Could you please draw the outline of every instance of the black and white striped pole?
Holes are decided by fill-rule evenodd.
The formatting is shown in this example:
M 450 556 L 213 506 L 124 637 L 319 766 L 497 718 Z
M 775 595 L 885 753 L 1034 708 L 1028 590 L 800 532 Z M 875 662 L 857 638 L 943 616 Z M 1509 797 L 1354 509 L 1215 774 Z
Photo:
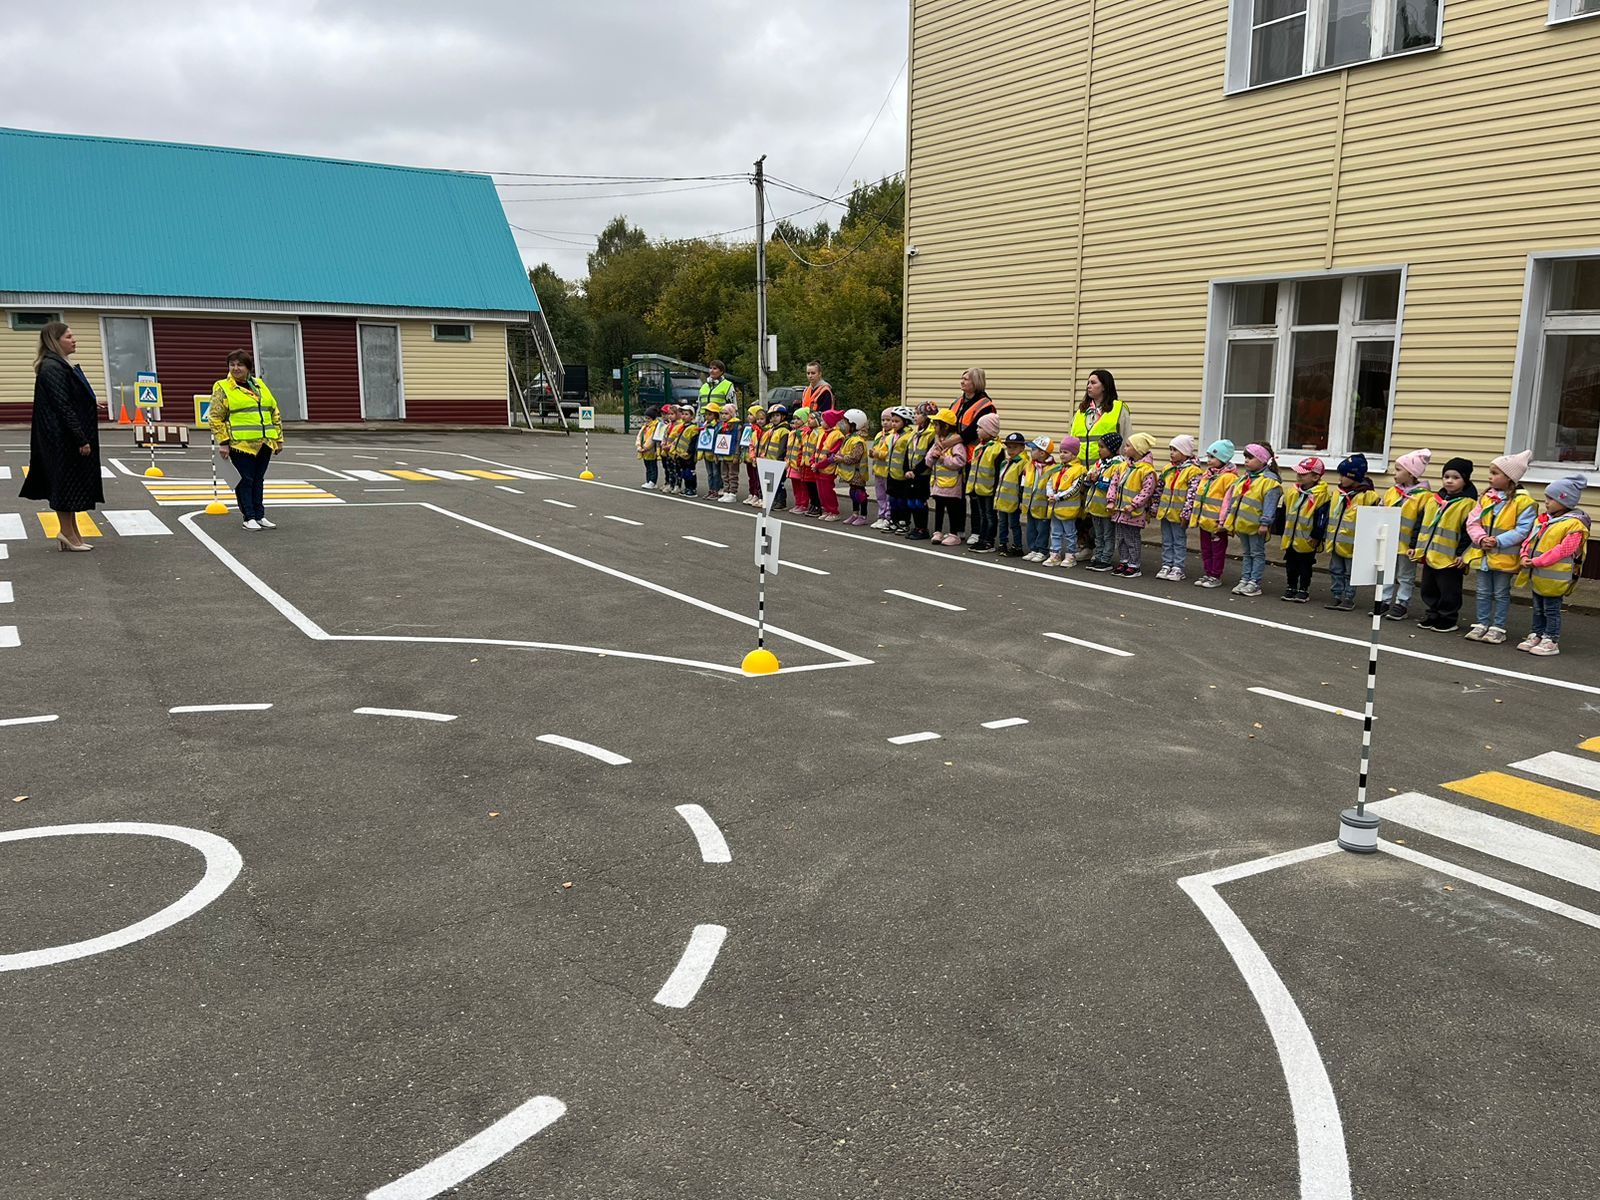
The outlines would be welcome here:
M 755 542 L 755 564 L 758 569 L 757 647 L 746 655 L 741 664 L 744 671 L 750 674 L 773 674 L 781 668 L 777 657 L 765 647 L 765 588 L 769 565 L 773 574 L 777 574 L 780 560 L 779 543 L 782 525 L 771 518 L 772 506 L 785 472 L 785 464 L 777 460 L 757 459 L 757 471 L 762 490 L 763 508 L 757 520 Z
M 1367 796 L 1382 612 L 1376 601 L 1373 606 L 1363 726 L 1361 761 L 1356 805 L 1341 812 L 1338 844 L 1342 849 L 1356 853 L 1376 853 L 1379 818 L 1365 812 Z M 1388 571 L 1388 525 L 1378 527 L 1376 538 L 1376 595 L 1381 596 L 1386 586 Z

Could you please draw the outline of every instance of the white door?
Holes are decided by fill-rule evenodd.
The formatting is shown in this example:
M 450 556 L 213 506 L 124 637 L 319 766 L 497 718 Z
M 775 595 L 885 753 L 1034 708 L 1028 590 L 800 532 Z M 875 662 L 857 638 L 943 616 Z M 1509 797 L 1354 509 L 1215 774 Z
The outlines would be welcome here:
M 360 324 L 359 331 L 360 369 L 363 418 L 367 420 L 400 420 L 403 416 L 399 338 L 398 326 Z
M 306 417 L 299 329 L 298 322 L 258 322 L 254 323 L 256 375 L 264 381 L 277 399 L 282 419 L 286 421 L 304 421 Z

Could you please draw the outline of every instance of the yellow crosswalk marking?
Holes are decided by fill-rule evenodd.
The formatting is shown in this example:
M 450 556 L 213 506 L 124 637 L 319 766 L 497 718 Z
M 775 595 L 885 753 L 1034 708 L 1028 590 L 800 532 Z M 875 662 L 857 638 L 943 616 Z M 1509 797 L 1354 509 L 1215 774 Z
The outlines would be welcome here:
M 61 527 L 58 515 L 53 512 L 36 513 L 46 538 L 54 539 L 60 536 Z M 102 537 L 102 532 L 87 512 L 78 512 L 77 517 L 77 524 L 80 534 L 85 537 Z
M 1594 737 L 1586 740 L 1579 744 L 1578 748 L 1583 750 L 1595 752 L 1600 752 L 1600 737 Z
M 438 482 L 434 477 L 411 471 L 386 469 L 383 473 L 402 480 L 422 482 Z
M 1486 772 L 1468 778 L 1444 784 L 1448 789 L 1593 834 L 1600 834 L 1600 802 L 1577 793 L 1522 779 L 1500 772 Z
M 510 481 L 516 477 L 486 470 L 463 468 L 462 473 L 482 479 L 494 481 Z

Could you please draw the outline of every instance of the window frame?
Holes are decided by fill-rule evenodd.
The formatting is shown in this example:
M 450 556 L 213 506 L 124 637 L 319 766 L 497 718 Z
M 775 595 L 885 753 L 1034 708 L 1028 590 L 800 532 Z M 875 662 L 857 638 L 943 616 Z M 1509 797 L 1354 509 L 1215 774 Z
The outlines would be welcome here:
M 1582 0 L 1550 0 L 1547 26 L 1557 26 L 1600 17 L 1600 6 L 1590 11 L 1578 11 L 1578 5 Z
M 1280 79 L 1253 83 L 1250 79 L 1250 67 L 1256 26 L 1253 11 L 1255 0 L 1229 0 L 1226 61 L 1224 90 L 1227 95 L 1241 94 L 1317 76 L 1442 50 L 1447 0 L 1439 0 L 1433 44 L 1387 53 L 1378 52 L 1356 62 L 1326 66 L 1318 65 L 1326 51 L 1329 8 L 1336 0 L 1306 0 L 1305 20 L 1306 29 L 1302 53 L 1303 71 Z M 1374 14 L 1381 14 L 1382 19 L 1372 21 L 1371 46 L 1380 48 L 1389 42 L 1400 0 L 1372 0 Z M 1570 0 L 1552 0 L 1552 11 L 1556 4 L 1574 2 Z M 1573 19 L 1581 19 L 1594 14 L 1583 14 Z
M 1543 382 L 1545 339 L 1551 333 L 1600 333 L 1600 314 L 1549 315 L 1550 290 L 1554 267 L 1559 261 L 1577 259 L 1600 259 L 1600 246 L 1584 249 L 1535 252 L 1529 255 L 1525 276 L 1522 312 L 1507 417 L 1506 454 L 1534 447 L 1533 428 Z M 1547 483 L 1578 471 L 1593 472 L 1600 463 L 1600 444 L 1596 444 L 1596 461 L 1587 466 L 1579 462 L 1555 463 L 1534 459 L 1523 480 L 1528 483 Z
M 25 333 L 38 333 L 49 323 L 62 321 L 63 317 L 61 311 L 30 309 L 8 309 L 8 327 L 12 332 Z M 19 324 L 17 319 L 24 316 L 45 317 L 45 321 L 38 324 Z
M 474 327 L 472 322 L 434 322 L 432 326 L 432 341 L 437 342 L 460 344 L 470 343 L 474 341 Z M 453 329 L 459 328 L 465 331 L 465 336 L 441 335 L 441 328 Z
M 1202 374 L 1201 431 L 1206 444 L 1222 436 L 1223 402 L 1229 345 L 1235 341 L 1277 340 L 1273 399 L 1267 437 L 1282 456 L 1316 453 L 1324 457 L 1348 455 L 1352 448 L 1335 444 L 1314 452 L 1283 446 L 1289 415 L 1289 392 L 1293 375 L 1293 342 L 1295 333 L 1334 327 L 1330 325 L 1299 325 L 1294 312 L 1300 282 L 1330 279 L 1358 281 L 1341 289 L 1332 407 L 1329 416 L 1330 442 L 1335 431 L 1344 442 L 1353 439 L 1355 408 L 1353 393 L 1356 380 L 1356 347 L 1363 342 L 1393 340 L 1389 398 L 1381 451 L 1365 452 L 1372 470 L 1387 470 L 1400 385 L 1399 367 L 1409 275 L 1408 264 L 1374 264 L 1357 267 L 1214 278 L 1209 284 L 1206 349 Z M 1277 283 L 1278 287 L 1276 318 L 1273 326 L 1231 326 L 1232 289 L 1245 285 Z M 1363 321 L 1358 319 L 1364 292 L 1363 277 L 1398 273 L 1400 278 L 1394 321 Z M 1242 461 L 1242 447 L 1234 460 Z

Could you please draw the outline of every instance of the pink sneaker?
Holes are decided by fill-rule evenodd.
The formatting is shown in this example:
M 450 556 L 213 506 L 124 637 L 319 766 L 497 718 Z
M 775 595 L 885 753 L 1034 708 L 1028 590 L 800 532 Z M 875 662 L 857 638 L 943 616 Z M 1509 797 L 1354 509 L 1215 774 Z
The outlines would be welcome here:
M 942 540 L 942 545 L 948 547 L 959 546 L 963 544 L 962 538 L 954 534 L 946 534 Z

